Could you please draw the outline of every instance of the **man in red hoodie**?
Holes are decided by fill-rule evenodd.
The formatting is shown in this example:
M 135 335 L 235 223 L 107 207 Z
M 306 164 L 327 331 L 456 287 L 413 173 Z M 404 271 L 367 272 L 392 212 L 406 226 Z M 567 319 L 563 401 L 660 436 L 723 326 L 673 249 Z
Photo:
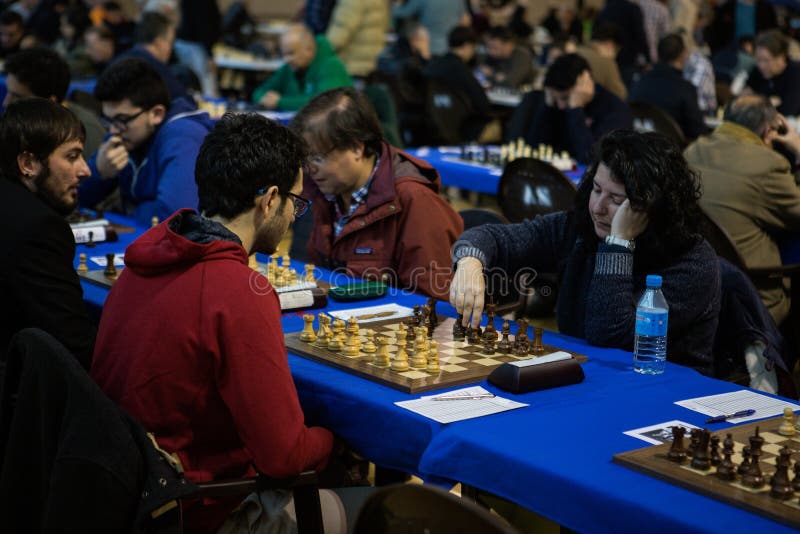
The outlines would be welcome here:
M 306 139 L 313 153 L 310 157 L 310 174 L 304 185 L 304 194 L 313 200 L 314 225 L 307 249 L 316 262 L 330 269 L 344 268 L 349 275 L 372 279 L 388 277 L 390 283 L 445 300 L 449 298 L 451 271 L 450 249 L 463 230 L 463 220 L 439 194 L 440 178 L 437 171 L 429 165 L 393 147 L 383 140 L 380 123 L 366 98 L 354 89 L 348 87 L 329 90 L 315 97 L 293 118 L 292 127 Z
M 227 114 L 208 135 L 199 151 L 195 172 L 202 215 L 184 208 L 141 236 L 126 251 L 126 266 L 105 302 L 91 373 L 104 392 L 141 422 L 163 448 L 178 455 L 189 480 L 200 481 L 265 474 L 272 477 L 285 477 L 325 466 L 331 452 L 334 438 L 327 429 L 306 426 L 288 365 L 278 297 L 265 277 L 248 268 L 248 256 L 256 252 L 273 253 L 292 221 L 306 211 L 309 202 L 301 198 L 302 168 L 306 158 L 304 142 L 288 129 L 255 114 Z M 213 530 L 224 521 L 233 506 L 221 504 L 201 506 L 197 504 L 186 515 L 191 527 Z M 274 521 L 285 522 L 287 516 L 281 511 L 290 496 L 273 494 L 259 504 Z

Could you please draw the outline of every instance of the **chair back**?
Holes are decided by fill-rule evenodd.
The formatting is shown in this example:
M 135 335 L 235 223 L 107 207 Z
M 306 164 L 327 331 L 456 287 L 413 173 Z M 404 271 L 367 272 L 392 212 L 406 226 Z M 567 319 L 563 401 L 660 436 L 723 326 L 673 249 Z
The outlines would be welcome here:
M 706 210 L 701 209 L 701 215 L 699 229 L 700 234 L 705 238 L 715 251 L 719 257 L 723 258 L 741 270 L 746 270 L 745 262 L 735 245 L 733 240 L 728 232 L 711 217 Z
M 500 180 L 497 193 L 499 205 L 504 216 L 513 223 L 538 216 L 572 208 L 577 187 L 567 176 L 550 164 L 536 158 L 519 158 L 506 165 Z
M 90 92 L 78 89 L 75 89 L 70 93 L 69 100 L 79 105 L 92 112 L 100 118 L 102 115 L 102 106 L 99 100 Z
M 658 132 L 672 139 L 682 147 L 686 146 L 687 142 L 685 136 L 680 127 L 673 117 L 660 108 L 653 105 L 641 102 L 632 102 L 630 106 L 634 119 L 634 129 L 638 132 Z
M 462 133 L 462 126 L 472 111 L 468 98 L 462 91 L 456 90 L 439 80 L 431 79 L 428 83 L 428 87 L 426 103 L 426 109 L 437 130 L 440 144 L 456 145 L 466 141 Z
M 431 532 L 439 534 L 460 534 L 469 533 L 494 534 L 512 534 L 518 532 L 501 520 L 476 504 L 461 498 L 435 486 L 424 484 L 405 484 L 386 487 L 375 492 L 365 503 L 356 521 L 354 529 L 354 534 L 370 534 L 378 532 L 386 534 L 401 534 L 413 532 Z
M 463 221 L 465 230 L 486 224 L 507 224 L 509 221 L 502 215 L 494 211 L 484 208 L 473 208 L 460 211 L 459 214 Z

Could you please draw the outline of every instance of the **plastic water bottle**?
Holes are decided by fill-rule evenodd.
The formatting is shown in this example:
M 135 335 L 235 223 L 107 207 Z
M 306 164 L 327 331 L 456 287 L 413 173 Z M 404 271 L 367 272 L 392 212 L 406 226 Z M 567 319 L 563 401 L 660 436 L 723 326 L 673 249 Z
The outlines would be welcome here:
M 647 287 L 637 306 L 636 315 L 634 356 L 634 371 L 645 374 L 659 374 L 664 372 L 667 350 L 668 306 L 661 290 L 662 282 L 662 277 L 658 275 L 648 275 L 646 281 Z

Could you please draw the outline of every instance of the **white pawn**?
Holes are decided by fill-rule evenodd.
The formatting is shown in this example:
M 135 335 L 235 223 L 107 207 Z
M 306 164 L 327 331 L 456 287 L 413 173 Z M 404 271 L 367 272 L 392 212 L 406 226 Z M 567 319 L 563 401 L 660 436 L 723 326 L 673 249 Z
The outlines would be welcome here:
M 366 332 L 366 340 L 363 347 L 363 352 L 370 354 L 375 353 L 377 350 L 374 340 L 374 331 L 369 329 Z
M 438 342 L 434 340 L 430 340 L 430 348 L 428 354 L 428 364 L 426 370 L 429 373 L 436 374 L 440 372 L 439 360 L 438 353 Z
M 389 339 L 384 336 L 377 336 L 378 350 L 374 358 L 373 362 L 376 366 L 385 367 L 389 367 L 390 363 L 390 356 L 388 352 L 388 347 Z
M 790 437 L 795 435 L 796 431 L 794 423 L 794 414 L 791 408 L 787 407 L 784 410 L 783 420 L 781 424 L 778 429 L 778 434 L 785 436 Z
M 306 282 L 315 283 L 316 281 L 314 274 L 314 270 L 315 268 L 314 264 L 305 264 L 304 268 L 305 270 L 305 274 L 304 281 Z
M 406 340 L 402 338 L 397 340 L 398 351 L 397 352 L 391 366 L 392 370 L 396 371 L 401 372 L 409 370 L 408 354 L 407 354 L 405 349 L 406 345 Z
M 77 272 L 83 274 L 88 272 L 87 257 L 85 253 L 80 253 L 79 258 L 79 264 L 77 268 Z

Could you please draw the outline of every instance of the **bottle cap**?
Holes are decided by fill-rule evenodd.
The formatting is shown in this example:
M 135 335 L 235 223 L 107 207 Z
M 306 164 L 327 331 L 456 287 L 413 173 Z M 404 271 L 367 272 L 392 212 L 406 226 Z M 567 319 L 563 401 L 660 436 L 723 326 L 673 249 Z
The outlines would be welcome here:
M 646 283 L 647 287 L 660 288 L 662 285 L 662 277 L 659 275 L 647 275 L 646 279 Z

